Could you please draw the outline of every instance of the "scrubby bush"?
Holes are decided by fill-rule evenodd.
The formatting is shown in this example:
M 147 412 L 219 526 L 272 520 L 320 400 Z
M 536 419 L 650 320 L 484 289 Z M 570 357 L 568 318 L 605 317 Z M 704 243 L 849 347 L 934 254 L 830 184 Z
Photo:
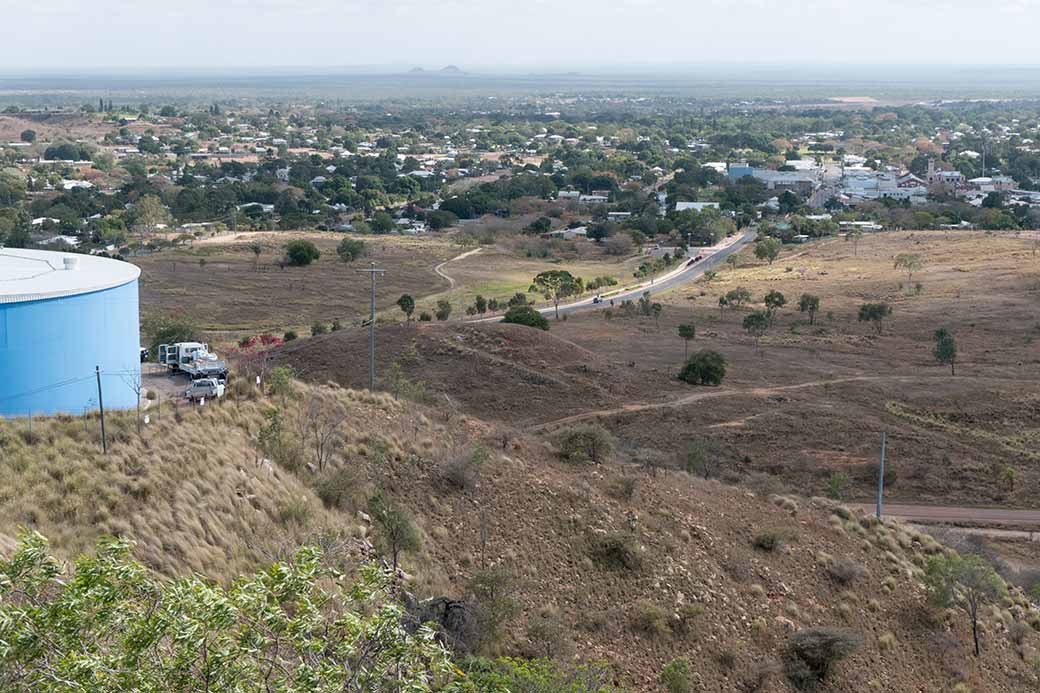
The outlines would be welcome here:
M 517 324 L 535 328 L 547 331 L 550 329 L 550 323 L 544 316 L 533 307 L 524 305 L 526 306 L 515 306 L 508 309 L 503 319 L 503 323 Z
M 341 508 L 356 490 L 358 485 L 357 475 L 350 469 L 346 467 L 340 467 L 330 470 L 319 479 L 314 487 L 318 496 L 328 508 Z
M 419 532 L 410 513 L 405 510 L 391 505 L 380 493 L 369 499 L 368 510 L 378 530 L 379 546 L 383 554 L 391 559 L 393 570 L 397 571 L 399 564 L 400 553 L 416 551 L 421 545 Z
M 365 242 L 361 240 L 357 240 L 349 238 L 343 238 L 337 247 L 337 253 L 341 260 L 345 262 L 351 262 L 365 255 L 366 251 Z
M 573 649 L 568 630 L 561 620 L 551 613 L 545 613 L 536 617 L 529 622 L 526 634 L 538 656 L 550 659 L 561 658 L 570 654 Z
M 615 570 L 636 570 L 641 566 L 642 556 L 637 540 L 633 534 L 626 532 L 612 532 L 605 535 L 596 537 L 592 542 L 592 556 L 596 562 L 604 567 Z
M 691 690 L 689 680 L 689 662 L 684 658 L 675 658 L 662 669 L 660 676 L 660 682 L 669 693 L 687 693 Z
M 444 479 L 451 486 L 459 491 L 471 490 L 476 487 L 483 465 L 490 459 L 490 455 L 484 447 L 478 447 L 466 453 L 457 456 L 448 462 L 444 469 Z
M 460 668 L 466 675 L 466 679 L 472 687 L 465 690 L 480 691 L 510 691 L 530 693 L 611 693 L 617 690 L 612 684 L 614 676 L 605 663 L 596 663 L 575 665 L 559 663 L 548 659 L 527 660 L 523 659 L 501 658 L 493 660 L 482 658 L 467 658 L 461 662 Z
M 286 253 L 286 259 L 289 265 L 296 266 L 306 266 L 319 259 L 321 254 L 315 244 L 310 241 L 300 239 L 288 242 L 285 247 Z
M 565 461 L 575 463 L 584 463 L 589 462 L 596 464 L 604 462 L 612 453 L 614 449 L 614 438 L 605 428 L 597 424 L 584 424 L 566 430 L 557 435 L 555 442 L 559 456 Z
M 768 530 L 755 536 L 753 540 L 753 546 L 760 550 L 768 552 L 773 552 L 782 548 L 786 539 L 783 532 L 776 530 Z
M 292 341 L 298 338 L 297 333 L 293 330 L 287 330 L 283 335 L 283 341 L 286 342 Z
M 858 635 L 845 630 L 827 627 L 818 627 L 799 631 L 790 637 L 784 657 L 785 671 L 794 688 L 801 690 L 811 690 L 826 679 L 836 663 L 853 653 L 862 644 L 862 638 Z
M 326 324 L 320 321 L 314 321 L 311 326 L 311 335 L 316 336 L 328 333 L 328 330 Z
M 631 476 L 626 476 L 616 481 L 616 482 L 611 488 L 613 495 L 621 500 L 630 501 L 634 497 L 638 487 L 638 478 Z
M 703 615 L 705 610 L 702 604 L 684 604 L 677 609 L 676 618 L 673 629 L 678 635 L 688 635 L 694 632 L 696 621 Z
M 828 574 L 837 582 L 843 585 L 849 584 L 863 577 L 866 571 L 865 567 L 860 563 L 852 559 L 843 558 L 834 560 L 828 565 L 827 570 Z
M 635 610 L 632 617 L 632 628 L 642 634 L 652 638 L 664 637 L 671 634 L 668 615 L 666 611 L 655 604 L 645 601 L 640 601 L 635 606 Z
M 505 566 L 500 565 L 476 571 L 467 583 L 467 594 L 474 607 L 476 633 L 472 636 L 474 649 L 484 652 L 496 650 L 501 639 L 506 622 L 515 616 L 520 606 L 515 599 L 516 585 L 512 572 Z
M 703 350 L 692 354 L 678 375 L 679 379 L 692 384 L 709 385 L 720 385 L 726 373 L 726 361 L 721 353 L 711 350 Z
M 699 439 L 691 442 L 687 448 L 685 467 L 687 472 L 701 476 L 705 479 L 717 478 L 722 467 L 723 462 L 718 445 L 711 439 Z

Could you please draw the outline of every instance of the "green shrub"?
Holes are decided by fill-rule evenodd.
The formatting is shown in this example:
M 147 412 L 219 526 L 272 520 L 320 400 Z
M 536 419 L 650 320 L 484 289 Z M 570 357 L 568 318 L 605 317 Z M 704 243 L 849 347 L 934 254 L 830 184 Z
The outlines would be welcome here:
M 724 357 L 718 352 L 711 350 L 703 350 L 692 354 L 678 375 L 679 379 L 692 384 L 709 385 L 720 385 L 726 373 L 726 362 Z
M 366 252 L 365 241 L 346 238 L 344 238 L 337 247 L 337 253 L 343 262 L 350 262 L 364 256 Z
M 504 323 L 516 324 L 528 326 L 547 331 L 550 329 L 550 323 L 544 316 L 533 307 L 524 305 L 526 306 L 515 306 L 508 309 L 503 319 Z
M 340 467 L 330 470 L 318 480 L 315 486 L 316 494 L 328 508 L 342 508 L 358 487 L 358 480 L 356 474 L 350 469 L 346 467 Z
M 283 341 L 287 342 L 295 340 L 299 337 L 296 332 L 292 330 L 286 330 L 283 335 Z
M 777 530 L 769 530 L 756 535 L 753 540 L 753 546 L 760 550 L 768 552 L 773 552 L 782 548 L 786 540 L 784 533 Z
M 488 659 L 471 657 L 463 660 L 459 665 L 471 687 L 462 689 L 468 692 L 499 691 L 510 691 L 526 693 L 612 693 L 618 690 L 613 685 L 614 675 L 605 663 L 564 664 L 547 659 L 526 660 L 510 658 Z
M 689 681 L 689 672 L 690 668 L 688 660 L 684 658 L 675 658 L 662 669 L 660 676 L 660 681 L 663 687 L 670 693 L 688 693 L 691 689 Z
M 575 463 L 583 463 L 590 462 L 596 464 L 604 462 L 612 453 L 614 449 L 614 438 L 605 428 L 597 424 L 583 424 L 564 431 L 557 435 L 555 441 L 559 456 L 565 461 Z
M 637 569 L 641 566 L 642 556 L 637 540 L 633 534 L 626 532 L 613 532 L 596 538 L 592 541 L 592 556 L 601 566 L 615 570 L 625 570 L 632 571 Z
M 314 336 L 325 334 L 328 332 L 328 328 L 324 323 L 319 321 L 314 321 L 311 326 L 311 335 Z
M 651 602 L 642 601 L 635 604 L 635 611 L 632 618 L 632 628 L 642 634 L 652 638 L 664 637 L 671 634 L 671 630 L 668 613 L 664 610 Z
M 302 499 L 287 501 L 278 508 L 278 521 L 284 525 L 295 524 L 304 525 L 311 515 L 311 509 L 309 504 Z
M 833 472 L 828 479 L 828 495 L 831 499 L 840 501 L 845 499 L 850 483 L 848 474 L 841 472 Z
M 675 622 L 674 629 L 677 634 L 684 635 L 691 634 L 698 619 L 705 611 L 703 605 L 695 603 L 682 605 L 677 611 L 677 618 Z
M 321 253 L 312 241 L 300 239 L 288 242 L 285 247 L 286 253 L 286 259 L 289 265 L 296 266 L 306 266 L 319 259 Z

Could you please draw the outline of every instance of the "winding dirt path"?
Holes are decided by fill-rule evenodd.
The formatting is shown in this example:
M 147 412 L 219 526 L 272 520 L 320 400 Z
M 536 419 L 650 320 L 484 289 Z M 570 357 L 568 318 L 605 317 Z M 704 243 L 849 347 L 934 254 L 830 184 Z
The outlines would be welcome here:
M 607 417 L 627 413 L 680 407 L 696 402 L 724 397 L 742 396 L 744 395 L 762 397 L 809 388 L 853 382 L 878 381 L 909 381 L 925 379 L 917 376 L 849 376 L 849 377 L 810 381 L 789 385 L 747 388 L 727 388 L 721 387 L 708 389 L 662 402 L 625 404 L 617 408 L 589 411 L 573 415 L 534 426 L 532 430 L 538 431 L 590 419 Z
M 993 536 L 1005 536 L 1040 541 L 1040 510 L 1011 509 L 978 507 L 921 505 L 909 503 L 884 503 L 883 516 L 908 522 L 929 525 L 937 524 L 977 528 L 972 531 Z M 581 421 L 629 413 L 681 407 L 696 402 L 730 396 L 753 396 L 762 397 L 816 387 L 854 382 L 910 382 L 927 380 L 936 376 L 849 376 L 849 377 L 810 381 L 784 386 L 724 389 L 718 388 L 698 392 L 661 402 L 625 404 L 617 408 L 587 411 L 534 426 L 530 429 L 535 432 L 546 432 L 555 428 Z M 850 503 L 849 505 L 871 513 L 874 509 L 874 504 Z M 727 422 L 719 425 L 732 425 L 737 422 Z
M 452 277 L 443 271 L 443 268 L 450 263 L 469 257 L 481 252 L 482 248 L 478 247 L 441 263 L 434 268 L 435 273 L 449 282 L 449 289 L 454 289 L 456 285 L 456 280 Z

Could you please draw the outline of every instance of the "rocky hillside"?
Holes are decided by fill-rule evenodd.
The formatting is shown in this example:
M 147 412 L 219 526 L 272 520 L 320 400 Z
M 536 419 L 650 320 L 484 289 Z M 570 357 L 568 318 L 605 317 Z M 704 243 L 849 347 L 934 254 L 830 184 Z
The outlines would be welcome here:
M 792 636 L 815 627 L 835 628 L 859 646 L 828 675 L 830 691 L 1007 691 L 1036 689 L 1040 614 L 1019 592 L 982 611 L 982 657 L 972 657 L 970 627 L 963 612 L 928 608 L 922 580 L 926 559 L 945 551 L 935 540 L 906 528 L 856 516 L 828 501 L 766 496 L 649 465 L 638 467 L 606 453 L 602 464 L 562 461 L 551 444 L 504 425 L 386 396 L 294 382 L 265 393 L 238 384 L 223 402 L 176 414 L 168 410 L 139 437 L 126 416 L 110 422 L 113 443 L 106 457 L 98 450 L 91 423 L 75 419 L 36 420 L 31 437 L 22 422 L 0 422 L 0 530 L 9 545 L 18 525 L 32 526 L 52 538 L 57 553 L 68 558 L 88 549 L 100 533 L 117 533 L 137 540 L 139 558 L 166 575 L 197 571 L 220 580 L 267 562 L 302 542 L 320 543 L 332 560 L 348 563 L 388 551 L 385 530 L 367 514 L 373 494 L 414 516 L 419 531 L 418 546 L 401 554 L 409 591 L 422 598 L 444 596 L 475 605 L 475 578 L 496 577 L 495 604 L 476 604 L 501 616 L 496 639 L 488 627 L 465 643 L 486 652 L 608 662 L 617 684 L 629 690 L 662 690 L 661 670 L 678 658 L 688 661 L 691 691 L 791 690 L 785 671 Z
M 516 325 L 493 323 L 468 324 L 417 323 L 382 325 L 376 332 L 377 373 L 386 387 L 393 387 L 388 380 L 395 365 L 412 383 L 423 383 L 430 400 L 469 412 L 477 412 L 484 418 L 518 424 L 581 412 L 591 407 L 608 406 L 640 396 L 645 387 L 645 375 L 640 376 L 597 354 L 553 334 Z M 367 387 L 368 378 L 368 332 L 364 330 L 345 330 L 289 343 L 273 352 L 273 361 L 291 366 L 300 377 L 315 382 L 333 381 L 345 387 Z

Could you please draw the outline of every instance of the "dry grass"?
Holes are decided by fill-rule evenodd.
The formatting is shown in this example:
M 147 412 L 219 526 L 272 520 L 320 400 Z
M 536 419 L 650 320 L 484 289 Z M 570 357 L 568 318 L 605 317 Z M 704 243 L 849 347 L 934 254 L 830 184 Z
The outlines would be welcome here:
M 107 456 L 100 449 L 98 420 L 66 417 L 33 420 L 33 438 L 29 440 L 25 420 L 0 420 L 0 546 L 10 546 L 18 526 L 33 527 L 49 537 L 58 555 L 72 557 L 91 548 L 100 534 L 129 536 L 138 542 L 137 555 L 150 566 L 166 574 L 201 572 L 218 578 L 247 570 L 300 542 L 313 541 L 322 533 L 356 534 L 352 510 L 373 488 L 374 464 L 384 465 L 382 472 L 421 452 L 420 441 L 432 435 L 432 424 L 424 417 L 402 417 L 401 406 L 385 395 L 298 384 L 296 397 L 269 399 L 260 396 L 220 400 L 200 409 L 165 407 L 161 420 L 150 423 L 139 438 L 130 413 L 109 412 L 106 418 L 109 447 Z M 327 471 L 308 470 L 317 461 L 306 425 L 315 396 L 328 408 L 337 404 L 350 413 L 337 432 Z M 264 461 L 256 437 L 272 407 L 280 410 L 287 449 L 286 467 Z M 338 504 L 347 512 L 327 510 L 315 492 L 333 469 L 355 470 L 356 481 Z
M 681 407 L 619 412 L 603 419 L 624 444 L 682 455 L 690 441 L 709 437 L 721 446 L 730 475 L 768 474 L 775 483 L 822 496 L 833 473 L 847 474 L 851 499 L 867 499 L 874 482 L 880 430 L 887 430 L 892 466 L 888 496 L 910 502 L 1030 505 L 1040 485 L 1040 474 L 1034 462 L 1040 451 L 1040 400 L 1036 396 L 1040 322 L 1035 309 L 1040 293 L 1040 266 L 1028 238 L 980 233 L 892 232 L 863 237 L 854 256 L 852 244 L 836 239 L 786 249 L 772 266 L 754 259 L 748 250 L 740 254 L 737 268 L 723 267 L 716 279 L 661 296 L 666 303 L 659 331 L 651 320 L 604 320 L 600 314 L 586 314 L 552 326 L 554 333 L 616 364 L 616 372 L 629 365 L 646 383 L 640 402 L 655 403 L 684 396 L 704 395 Z M 676 327 L 690 321 L 698 326 L 692 349 L 716 349 L 728 362 L 726 380 L 718 390 L 684 388 L 674 379 L 684 352 Z M 782 291 L 788 302 L 758 348 L 740 325 L 747 309 L 718 312 L 717 296 L 737 287 L 746 287 L 757 302 L 770 290 Z M 958 344 L 957 376 L 934 361 L 932 333 L 941 326 L 953 330 Z M 856 318 L 859 304 L 874 301 L 889 301 L 894 311 L 880 336 Z M 924 285 L 921 293 L 911 290 L 905 274 L 893 268 L 893 256 L 906 252 L 922 254 L 927 264 L 911 281 Z M 814 326 L 796 308 L 801 293 L 819 295 L 822 305 Z M 1012 485 L 1006 472 L 1009 466 L 1017 472 Z
M 303 334 L 314 320 L 329 322 L 336 319 L 348 324 L 368 313 L 369 277 L 353 271 L 371 260 L 388 272 L 377 284 L 377 310 L 397 310 L 394 303 L 403 292 L 420 297 L 447 287 L 447 282 L 434 273 L 433 267 L 459 251 L 441 239 L 388 236 L 365 236 L 368 255 L 363 261 L 348 264 L 341 262 L 334 250 L 344 234 L 308 232 L 243 233 L 243 239 L 171 249 L 133 260 L 142 268 L 141 287 L 142 312 L 145 316 L 160 311 L 183 310 L 195 316 L 207 331 L 230 337 L 267 331 L 279 333 L 291 328 Z M 298 237 L 314 241 L 323 254 L 312 266 L 279 268 L 274 264 L 284 256 L 284 244 Z M 253 242 L 261 243 L 260 270 L 254 269 L 254 255 L 250 248 Z

